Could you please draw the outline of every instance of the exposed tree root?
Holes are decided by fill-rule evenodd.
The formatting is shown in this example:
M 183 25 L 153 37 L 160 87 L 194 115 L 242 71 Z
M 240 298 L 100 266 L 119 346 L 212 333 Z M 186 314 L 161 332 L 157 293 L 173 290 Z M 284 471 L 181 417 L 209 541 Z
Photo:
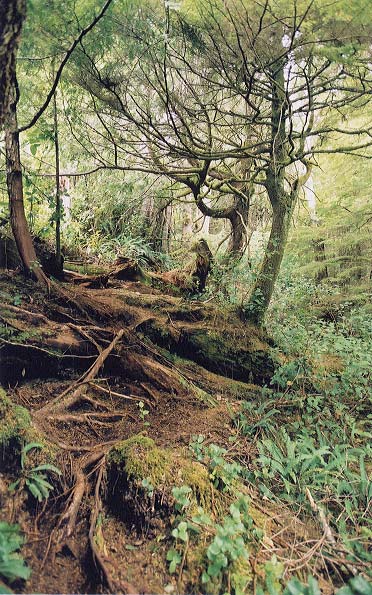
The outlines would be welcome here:
M 51 553 L 66 561 L 69 548 L 77 560 L 82 560 L 85 551 L 79 551 L 80 539 L 88 538 L 94 562 L 103 583 L 114 593 L 135 593 L 139 591 L 125 580 L 132 581 L 130 573 L 123 572 L 114 548 L 115 540 L 109 528 L 110 518 L 102 528 L 101 518 L 108 505 L 101 502 L 107 452 L 117 443 L 144 429 L 138 414 L 134 417 L 137 402 L 143 401 L 148 409 L 152 408 L 148 436 L 153 433 L 153 420 L 162 440 L 168 440 L 168 424 L 178 426 L 188 406 L 197 403 L 196 414 L 206 410 L 199 402 L 211 394 L 232 390 L 232 368 L 227 371 L 224 379 L 215 377 L 195 364 L 190 371 L 183 360 L 177 360 L 177 366 L 168 352 L 190 360 L 194 357 L 193 344 L 201 352 L 208 348 L 201 343 L 203 338 L 215 341 L 217 353 L 225 338 L 224 329 L 229 326 L 232 357 L 236 346 L 259 353 L 265 350 L 265 343 L 248 331 L 242 331 L 239 321 L 231 315 L 233 322 L 230 330 L 230 321 L 216 322 L 217 314 L 203 305 L 191 305 L 179 298 L 166 296 L 133 282 L 129 285 L 116 283 L 116 289 L 88 290 L 80 285 L 64 287 L 43 305 L 50 318 L 35 312 L 38 296 L 28 310 L 21 308 L 4 312 L 4 317 L 22 333 L 31 327 L 38 332 L 29 337 L 18 336 L 27 343 L 24 348 L 28 355 L 40 348 L 48 351 L 54 363 L 62 356 L 61 373 L 64 382 L 71 378 L 62 393 L 54 381 L 37 395 L 25 392 L 25 402 L 31 412 L 34 429 L 52 446 L 60 448 L 57 463 L 62 469 L 65 463 L 68 487 L 58 500 L 65 507 L 58 521 L 53 520 L 50 544 Z M 81 358 L 80 377 L 72 382 L 69 369 L 64 366 L 68 357 Z M 184 581 L 188 571 L 185 552 L 178 581 Z M 201 338 L 199 344 L 185 341 L 195 330 Z M 186 443 L 190 425 L 182 428 L 180 442 Z M 124 559 L 136 555 L 128 546 Z M 15 378 L 23 387 L 28 376 Z M 210 429 L 210 420 L 206 417 L 202 427 Z M 45 561 L 50 554 L 48 547 L 43 553 Z M 85 532 L 88 514 L 89 535 Z M 76 311 L 79 317 L 78 323 L 74 322 Z M 214 357 L 211 351 L 205 359 Z M 46 372 L 53 376 L 54 368 Z M 163 495 L 158 499 L 163 506 Z M 105 539 L 111 547 L 106 549 Z
M 95 398 L 93 398 L 87 395 L 83 395 L 82 397 L 82 401 L 90 404 L 94 407 L 98 409 L 100 408 L 106 411 L 110 411 L 110 407 L 105 402 Z M 88 383 L 92 386 L 91 382 Z M 97 385 L 92 385 L 95 386 L 99 386 Z
M 84 423 L 88 421 L 102 420 L 113 421 L 127 417 L 128 414 L 125 412 L 116 412 L 111 413 L 97 413 L 93 412 L 76 414 L 52 414 L 48 415 L 48 419 L 56 421 L 63 422 L 74 421 Z
M 73 534 L 76 524 L 77 517 L 80 507 L 82 501 L 87 489 L 87 474 L 86 470 L 92 465 L 102 459 L 104 452 L 95 450 L 94 452 L 90 452 L 90 455 L 85 458 L 78 460 L 74 469 L 75 483 L 72 491 L 71 500 L 69 505 L 64 513 L 61 517 L 58 526 L 59 536 L 57 542 L 59 548 L 63 547 L 66 540 Z
M 105 458 L 103 457 L 98 468 L 94 497 L 94 505 L 92 508 L 89 533 L 89 541 L 94 562 L 97 568 L 101 573 L 103 581 L 107 586 L 111 593 L 117 593 L 135 594 L 139 591 L 130 584 L 115 580 L 110 569 L 113 565 L 112 561 L 108 559 L 101 525 L 98 521 L 102 508 L 102 501 L 100 496 L 100 492 L 105 468 Z
M 72 323 L 67 323 L 69 327 L 74 329 L 94 345 L 97 350 L 98 353 L 101 353 L 102 349 L 100 345 L 96 342 L 86 330 L 82 327 Z
M 116 335 L 108 347 L 104 350 L 100 352 L 95 362 L 83 376 L 82 381 L 72 393 L 71 395 L 67 395 L 70 391 L 66 391 L 48 403 L 36 413 L 39 415 L 43 415 L 52 410 L 57 411 L 71 406 L 79 402 L 84 395 L 88 388 L 89 382 L 95 378 L 105 361 L 122 337 L 123 337 L 125 330 L 121 329 Z

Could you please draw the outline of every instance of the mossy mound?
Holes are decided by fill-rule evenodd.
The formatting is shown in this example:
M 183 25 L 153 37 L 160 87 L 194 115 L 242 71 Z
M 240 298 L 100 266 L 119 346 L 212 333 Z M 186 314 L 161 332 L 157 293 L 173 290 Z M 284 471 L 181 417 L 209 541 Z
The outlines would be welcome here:
M 28 454 L 28 462 L 33 466 L 42 463 L 51 463 L 55 462 L 57 452 L 56 448 L 52 447 L 45 441 L 44 437 L 37 432 L 32 425 L 30 413 L 27 409 L 21 406 L 14 404 L 4 390 L 0 388 L 0 470 L 11 470 L 20 466 L 20 454 L 24 444 L 33 443 L 41 444 L 42 448 L 34 449 Z
M 0 418 L 1 422 L 0 429 L 0 445 L 3 447 L 12 440 L 16 440 L 22 442 L 26 439 L 26 436 L 31 426 L 31 419 L 28 410 L 24 407 L 13 404 L 10 398 L 6 394 L 4 390 L 0 388 Z
M 150 438 L 143 434 L 137 434 L 124 441 L 117 444 L 110 452 L 108 456 L 108 461 L 111 467 L 116 467 L 118 472 L 124 472 L 129 480 L 140 482 L 144 479 L 148 479 L 155 489 L 170 480 L 170 466 L 166 451 L 155 446 L 155 442 Z
M 111 488 L 110 493 L 111 504 L 116 514 L 126 522 L 131 522 L 140 531 L 149 526 L 155 517 L 168 518 L 173 512 L 174 500 L 172 496 L 172 488 L 183 485 L 187 485 L 191 488 L 194 507 L 201 506 L 210 512 L 217 511 L 226 495 L 218 493 L 210 479 L 208 470 L 205 466 L 184 456 L 175 450 L 159 448 L 152 439 L 144 434 L 137 434 L 124 441 L 117 444 L 108 454 L 108 480 Z
M 207 466 L 174 449 L 160 447 L 143 432 L 117 444 L 110 451 L 107 457 L 108 480 L 107 501 L 108 508 L 125 523 L 129 531 L 135 531 L 148 541 L 158 545 L 158 539 L 167 544 L 166 548 L 155 548 L 164 563 L 165 552 L 176 551 L 181 558 L 184 554 L 184 565 L 182 575 L 182 588 L 184 592 L 205 593 L 205 585 L 202 581 L 203 572 L 210 563 L 208 550 L 216 534 L 225 526 L 227 533 L 233 520 L 230 506 L 240 498 L 245 499 L 250 519 L 246 529 L 253 537 L 246 537 L 247 556 L 238 555 L 230 565 L 228 573 L 221 573 L 208 583 L 209 593 L 222 593 L 228 576 L 235 592 L 248 592 L 253 580 L 252 569 L 249 561 L 250 553 L 254 554 L 258 545 L 254 537 L 259 529 L 263 541 L 268 541 L 271 530 L 271 519 L 255 507 L 243 483 L 237 478 L 230 489 L 218 489 L 214 478 Z M 185 541 L 175 539 L 175 527 L 181 527 L 180 522 L 185 519 L 193 525 L 185 550 Z M 175 489 L 182 487 L 187 495 L 187 507 L 182 509 L 182 489 L 176 497 Z
M 185 330 L 181 335 L 178 347 L 179 355 L 188 357 L 212 372 L 237 380 L 263 384 L 269 382 L 275 370 L 275 363 L 270 353 L 267 345 L 257 339 L 253 332 L 251 337 L 248 332 L 245 336 L 237 336 L 229 332 L 218 332 L 213 329 L 196 329 L 191 332 Z

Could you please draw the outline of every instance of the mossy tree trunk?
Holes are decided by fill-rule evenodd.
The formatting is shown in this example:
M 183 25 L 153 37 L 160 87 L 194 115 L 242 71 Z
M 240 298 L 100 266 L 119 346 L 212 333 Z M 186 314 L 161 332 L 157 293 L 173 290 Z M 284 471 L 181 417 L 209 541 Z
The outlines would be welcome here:
M 315 254 L 315 261 L 321 263 L 326 261 L 325 241 L 324 238 L 320 238 L 313 241 L 314 250 Z M 316 282 L 321 283 L 324 279 L 328 278 L 328 270 L 326 265 L 320 267 L 316 275 Z
M 271 159 L 266 171 L 266 179 L 264 184 L 272 207 L 272 225 L 269 239 L 262 264 L 248 302 L 244 310 L 247 318 L 257 325 L 262 326 L 271 300 L 279 273 L 288 237 L 292 216 L 300 190 L 310 177 L 312 169 L 312 165 L 308 161 L 301 159 L 306 168 L 305 173 L 296 177 L 294 181 L 286 177 L 286 167 L 291 161 L 291 153 L 293 149 L 293 141 L 288 123 L 290 107 L 286 91 L 286 83 L 285 72 L 288 56 L 282 56 L 273 65 L 271 75 Z M 308 128 L 300 140 L 299 152 L 304 151 L 307 135 L 311 130 L 314 115 L 310 112 Z M 279 42 L 278 55 L 282 54 L 282 33 L 278 35 Z
M 279 274 L 286 244 L 292 216 L 300 187 L 305 182 L 310 171 L 302 179 L 298 178 L 287 192 L 286 187 L 286 165 L 288 161 L 288 153 L 291 149 L 287 131 L 287 123 L 289 107 L 286 92 L 285 71 L 287 57 L 281 57 L 273 65 L 271 75 L 271 159 L 266 171 L 265 187 L 272 207 L 272 221 L 271 230 L 263 261 L 249 299 L 248 303 L 245 308 L 245 316 L 254 323 L 262 327 L 274 290 L 275 284 Z M 278 38 L 281 48 L 281 38 L 279 34 Z
M 254 323 L 260 326 L 263 324 L 266 313 L 269 306 L 280 270 L 281 265 L 289 232 L 293 208 L 291 197 L 287 194 L 287 200 L 280 200 L 277 205 L 273 208 L 273 213 L 271 230 L 263 261 L 255 283 L 248 303 L 245 309 L 247 318 Z

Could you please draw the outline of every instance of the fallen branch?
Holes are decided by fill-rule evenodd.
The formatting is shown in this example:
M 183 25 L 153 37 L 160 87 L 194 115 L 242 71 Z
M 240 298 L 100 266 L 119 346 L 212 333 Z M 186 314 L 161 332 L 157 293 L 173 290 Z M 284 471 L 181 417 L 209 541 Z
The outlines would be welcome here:
M 337 543 L 332 531 L 327 521 L 325 514 L 323 510 L 314 500 L 309 489 L 310 488 L 306 488 L 305 492 L 311 508 L 315 513 L 317 513 L 321 522 L 326 540 L 333 545 L 336 545 Z
M 309 489 L 310 488 L 306 488 L 305 492 L 311 508 L 313 511 L 317 513 L 321 523 L 326 541 L 327 541 L 334 547 L 336 551 L 340 551 L 340 548 L 334 536 L 331 528 L 327 520 L 324 512 L 322 508 L 315 502 Z M 345 560 L 343 563 L 346 569 L 354 576 L 358 574 L 357 568 L 353 564 L 348 562 Z

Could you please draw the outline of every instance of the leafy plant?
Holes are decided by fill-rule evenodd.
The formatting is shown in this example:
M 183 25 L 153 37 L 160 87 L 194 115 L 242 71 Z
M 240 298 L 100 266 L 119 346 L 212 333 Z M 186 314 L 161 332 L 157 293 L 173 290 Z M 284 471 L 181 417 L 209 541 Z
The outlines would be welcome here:
M 144 487 L 148 494 L 149 498 L 153 498 L 152 497 L 154 493 L 154 487 L 151 483 L 150 479 L 148 478 L 144 478 L 142 481 L 142 487 Z
M 175 508 L 177 512 L 182 513 L 190 504 L 190 500 L 189 496 L 192 491 L 190 487 L 186 485 L 183 485 L 179 487 L 174 487 L 172 490 L 172 494 L 175 500 Z
M 199 462 L 202 462 L 207 465 L 210 471 L 210 476 L 213 481 L 215 487 L 222 490 L 229 490 L 233 485 L 235 480 L 242 475 L 243 471 L 242 466 L 234 461 L 230 462 L 226 460 L 227 450 L 215 444 L 204 445 L 204 435 L 200 435 L 196 436 L 193 436 L 193 440 L 190 442 L 189 447 Z
M 372 595 L 372 583 L 367 582 L 362 576 L 356 576 L 349 580 L 348 584 L 336 591 L 336 595 Z
M 18 551 L 24 543 L 24 538 L 20 533 L 20 529 L 18 525 L 12 525 L 6 522 L 0 521 L 0 576 L 10 581 L 11 582 L 20 578 L 26 580 L 30 577 L 31 571 Z
M 193 435 L 189 445 L 189 447 L 191 451 L 195 457 L 199 462 L 203 461 L 204 455 L 204 450 L 205 446 L 204 444 L 205 436 L 200 434 L 198 435 Z
M 278 581 L 273 582 L 271 573 L 266 572 L 265 589 L 260 585 L 257 589 L 257 595 L 265 595 L 267 592 L 271 595 L 321 595 L 321 591 L 317 580 L 311 575 L 309 575 L 306 584 L 302 583 L 297 577 L 292 577 L 287 583 L 284 589 Z M 336 590 L 334 595 L 372 595 L 372 584 L 366 581 L 362 576 L 359 575 L 349 580 L 348 584 Z
M 263 533 L 254 526 L 254 522 L 249 513 L 249 502 L 247 498 L 240 494 L 237 500 L 230 505 L 229 512 L 222 518 L 220 522 L 216 522 L 202 507 L 198 507 L 197 512 L 192 514 L 193 510 L 191 506 L 191 488 L 185 485 L 173 488 L 172 493 L 175 499 L 175 509 L 177 514 L 171 534 L 176 543 L 167 553 L 167 559 L 170 573 L 175 573 L 183 558 L 190 544 L 194 543 L 196 536 L 202 535 L 204 540 L 207 535 L 200 577 L 203 591 L 207 588 L 209 592 L 215 591 L 216 585 L 227 585 L 232 576 L 234 580 L 234 592 L 238 595 L 243 593 L 248 581 L 234 570 L 234 563 L 248 560 L 249 554 L 249 549 L 262 539 Z
M 230 506 L 230 515 L 226 516 L 222 524 L 216 525 L 216 534 L 212 542 L 207 549 L 208 566 L 202 574 L 202 583 L 207 584 L 213 579 L 220 576 L 232 563 L 238 559 L 248 559 L 249 556 L 247 548 L 247 537 L 252 526 L 253 522 L 248 513 L 248 501 L 243 497 Z
M 274 429 L 275 417 L 280 413 L 271 399 L 261 403 L 247 401 L 243 402 L 240 410 L 235 417 L 234 422 L 237 428 L 238 432 L 248 436 L 256 436 L 260 434 L 271 432 Z
M 170 561 L 169 568 L 169 573 L 174 574 L 178 565 L 181 563 L 182 559 L 181 555 L 179 553 L 176 549 L 172 548 L 172 549 L 168 550 L 166 558 L 169 563 Z
M 151 424 L 147 421 L 146 422 L 146 417 L 149 413 L 149 410 L 146 409 L 143 401 L 139 401 L 141 402 L 138 402 L 139 414 L 140 420 L 144 423 L 142 424 L 147 427 Z
M 48 498 L 50 493 L 54 488 L 47 480 L 47 476 L 45 472 L 52 472 L 58 475 L 61 475 L 61 471 L 52 464 L 46 463 L 38 465 L 30 469 L 26 467 L 28 453 L 33 449 L 42 449 L 43 445 L 39 443 L 29 443 L 22 448 L 21 455 L 21 477 L 19 478 L 9 486 L 10 491 L 14 491 L 18 488 L 19 489 L 26 487 L 31 494 L 40 502 L 44 499 Z

